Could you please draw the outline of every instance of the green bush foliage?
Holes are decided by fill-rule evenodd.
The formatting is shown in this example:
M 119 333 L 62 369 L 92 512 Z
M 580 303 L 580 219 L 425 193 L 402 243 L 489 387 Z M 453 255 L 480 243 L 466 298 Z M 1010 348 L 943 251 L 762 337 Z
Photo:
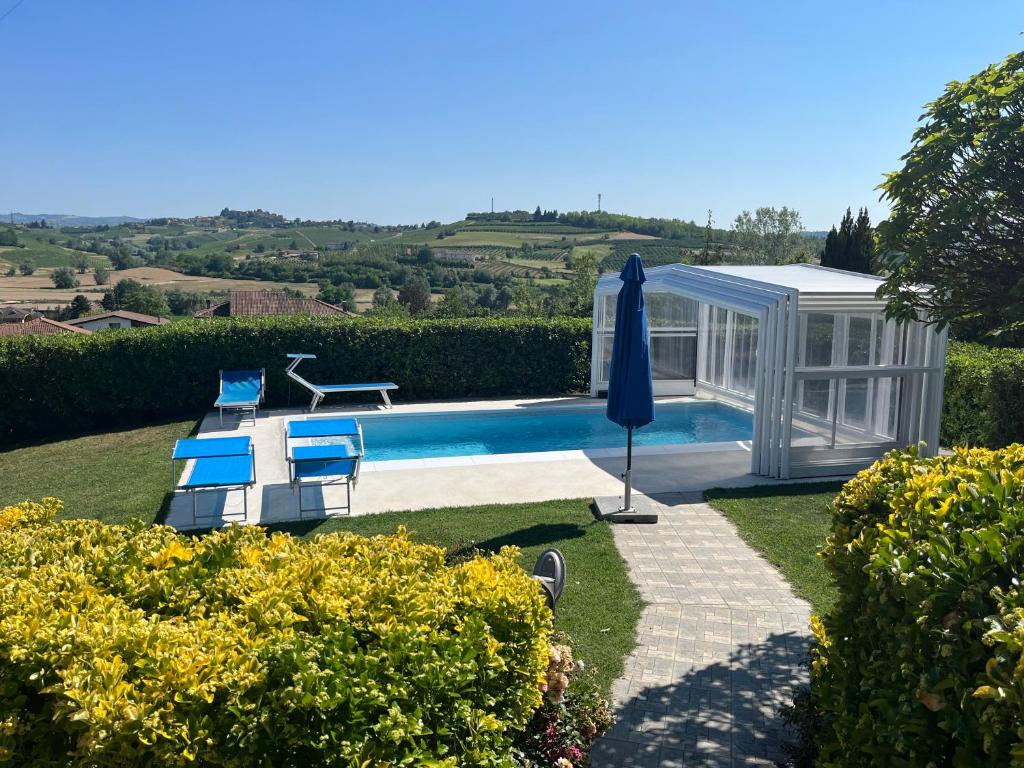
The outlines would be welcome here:
M 534 581 L 519 567 L 515 548 L 446 566 L 442 548 L 413 543 L 405 533 L 368 539 L 351 533 L 332 533 L 306 541 L 252 527 L 237 527 L 190 539 L 165 526 L 116 527 L 91 520 L 51 522 L 61 503 L 51 499 L 0 509 L 0 765 L 46 767 L 219 766 L 513 766 L 515 745 L 542 701 L 549 670 L 551 615 Z
M 309 381 L 331 383 L 393 381 L 401 387 L 393 396 L 398 400 L 563 394 L 588 387 L 590 362 L 590 322 L 582 319 L 482 318 L 444 320 L 271 317 L 188 321 L 122 334 L 20 336 L 0 343 L 0 440 L 53 435 L 198 413 L 210 408 L 217 395 L 219 369 L 267 368 L 267 405 L 282 406 L 291 398 L 292 405 L 308 403 L 308 395 L 284 376 L 287 352 L 314 353 L 319 359 L 304 363 L 301 372 Z
M 949 345 L 946 363 L 944 402 L 941 433 L 942 445 L 970 445 L 996 448 L 1024 439 L 1024 350 L 1012 348 L 993 348 L 979 344 L 954 342 Z
M 819 766 L 921 766 L 1024 765 L 1024 594 L 1019 579 L 1024 567 L 1024 446 L 1017 444 L 1001 450 L 957 449 L 954 455 L 922 460 L 914 450 L 895 451 L 848 483 L 835 501 L 831 533 L 821 554 L 837 583 L 840 595 L 833 609 L 813 623 L 818 639 L 812 663 L 812 692 L 821 716 Z

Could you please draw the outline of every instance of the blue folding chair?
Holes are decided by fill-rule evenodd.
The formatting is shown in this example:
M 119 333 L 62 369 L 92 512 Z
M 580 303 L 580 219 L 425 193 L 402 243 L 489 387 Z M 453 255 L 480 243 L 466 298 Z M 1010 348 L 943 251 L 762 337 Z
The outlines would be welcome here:
M 265 391 L 265 369 L 254 370 L 220 371 L 220 388 L 219 395 L 214 405 L 219 409 L 220 420 L 222 426 L 224 410 L 237 410 L 243 413 L 250 412 L 254 423 L 259 405 L 264 399 Z
M 297 490 L 300 519 L 305 512 L 322 511 L 325 515 L 330 511 L 343 509 L 351 513 L 351 490 L 358 480 L 360 465 L 364 450 L 361 424 L 354 418 L 293 420 L 288 422 L 285 437 L 286 460 L 289 466 L 289 481 L 291 486 Z M 346 505 L 342 507 L 312 506 L 306 508 L 303 504 L 303 485 L 316 485 L 322 491 L 326 486 L 344 483 L 346 490 Z M 293 445 L 297 439 L 311 442 L 307 445 Z M 317 440 L 330 442 L 324 443 L 312 443 Z
M 243 520 L 247 518 L 247 489 L 256 484 L 255 457 L 251 437 L 242 437 L 181 439 L 176 442 L 171 458 L 171 478 L 172 494 L 175 490 L 175 461 L 193 461 L 191 472 L 178 488 L 191 494 L 194 526 L 201 518 L 197 517 L 196 494 L 203 490 L 224 490 L 240 487 L 243 491 Z

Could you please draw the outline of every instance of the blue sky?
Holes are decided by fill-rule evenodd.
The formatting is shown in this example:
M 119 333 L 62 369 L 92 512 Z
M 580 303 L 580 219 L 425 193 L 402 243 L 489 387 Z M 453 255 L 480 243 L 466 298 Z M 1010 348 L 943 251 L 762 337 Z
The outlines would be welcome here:
M 723 227 L 741 210 L 767 205 L 796 207 L 808 228 L 823 230 L 839 219 L 846 206 L 867 205 L 876 219 L 885 213 L 874 188 L 905 152 L 923 104 L 940 94 L 946 81 L 964 78 L 1022 46 L 1024 7 L 1020 2 L 897 2 L 435 3 L 259 2 L 136 2 L 25 0 L 0 24 L 0 74 L 5 106 L 0 122 L 0 211 L 150 216 L 207 214 L 224 207 L 269 209 L 293 216 L 401 223 L 458 219 L 468 210 L 519 208 L 593 209 L 601 191 L 605 210 L 703 220 L 709 207 Z M 0 15 L 14 3 L 0 0 Z

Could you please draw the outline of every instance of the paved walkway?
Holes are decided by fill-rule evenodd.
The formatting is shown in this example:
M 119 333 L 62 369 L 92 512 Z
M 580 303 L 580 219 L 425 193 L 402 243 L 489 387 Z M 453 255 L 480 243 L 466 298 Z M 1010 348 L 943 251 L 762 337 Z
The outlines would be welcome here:
M 806 679 L 809 605 L 795 597 L 780 574 L 739 538 L 733 525 L 693 494 L 669 494 L 657 497 L 660 517 L 658 525 L 613 525 L 614 538 L 647 604 L 638 628 L 638 646 L 627 660 L 624 677 L 614 684 L 612 694 L 618 722 L 593 748 L 594 768 L 617 766 L 770 766 L 781 756 L 780 745 L 789 735 L 778 717 L 779 706 L 790 701 L 793 687 Z

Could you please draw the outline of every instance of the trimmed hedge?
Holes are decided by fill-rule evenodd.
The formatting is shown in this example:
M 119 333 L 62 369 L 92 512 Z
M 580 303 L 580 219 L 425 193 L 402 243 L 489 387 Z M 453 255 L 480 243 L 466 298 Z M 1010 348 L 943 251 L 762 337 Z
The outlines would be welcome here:
M 942 445 L 971 445 L 995 448 L 1024 440 L 1024 349 L 1008 348 L 994 348 L 974 343 L 952 342 L 949 346 L 946 363 L 944 403 L 941 432 Z
M 591 333 L 587 319 L 553 319 L 483 318 L 452 320 L 399 320 L 274 317 L 182 322 L 145 330 L 100 333 L 90 336 L 67 334 L 13 337 L 0 345 L 0 439 L 14 440 L 76 432 L 198 413 L 210 409 L 217 395 L 219 369 L 266 368 L 268 405 L 281 406 L 288 401 L 289 382 L 284 373 L 287 352 L 315 353 L 319 359 L 303 363 L 300 372 L 312 382 L 339 383 L 390 380 L 400 385 L 395 399 L 445 399 L 475 397 L 551 395 L 582 391 L 589 386 Z M 295 405 L 308 403 L 308 394 L 292 383 L 291 398 Z
M 811 621 L 818 639 L 812 659 L 812 695 L 822 715 L 819 767 L 1024 765 L 1024 591 L 1019 580 L 1024 570 L 1024 446 L 1017 444 L 1002 450 L 957 449 L 955 454 L 921 461 L 913 450 L 895 451 L 845 485 L 834 505 L 831 533 L 821 554 L 837 585 L 840 596 L 829 614 Z
M 549 671 L 551 615 L 534 581 L 518 566 L 516 549 L 447 566 L 443 549 L 413 543 L 404 532 L 369 539 L 350 533 L 325 534 L 307 542 L 280 533 L 269 536 L 259 527 L 237 527 L 190 539 L 165 526 L 115 527 L 91 520 L 51 522 L 61 503 L 51 499 L 0 509 L 0 764 L 102 768 L 120 766 L 368 766 L 372 765 L 511 766 L 516 744 L 541 702 Z

